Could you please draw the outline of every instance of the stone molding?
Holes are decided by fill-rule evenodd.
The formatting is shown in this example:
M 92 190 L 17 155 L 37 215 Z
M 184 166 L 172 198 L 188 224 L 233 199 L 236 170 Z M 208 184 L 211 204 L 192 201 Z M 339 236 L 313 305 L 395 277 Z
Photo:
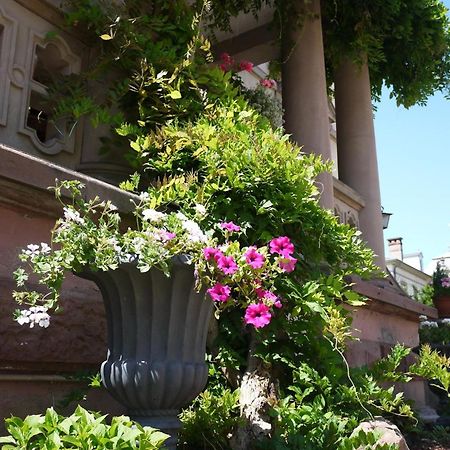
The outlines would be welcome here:
M 0 166 L 0 201 L 3 203 L 29 207 L 41 213 L 55 217 L 60 215 L 60 207 L 53 195 L 47 188 L 55 184 L 55 179 L 62 180 L 77 180 L 85 184 L 85 198 L 94 198 L 97 194 L 100 198 L 109 200 L 118 207 L 120 211 L 127 214 L 132 212 L 132 204 L 130 200 L 138 201 L 140 197 L 125 192 L 117 187 L 107 183 L 28 154 L 12 148 L 0 143 L 0 158 L 2 162 Z

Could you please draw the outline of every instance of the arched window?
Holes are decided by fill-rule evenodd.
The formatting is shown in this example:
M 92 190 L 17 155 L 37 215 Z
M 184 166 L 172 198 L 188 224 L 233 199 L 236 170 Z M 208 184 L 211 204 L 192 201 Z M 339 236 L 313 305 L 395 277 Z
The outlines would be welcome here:
M 55 38 L 50 41 L 35 35 L 32 44 L 33 50 L 30 65 L 30 79 L 26 98 L 25 113 L 22 132 L 28 135 L 36 147 L 41 151 L 47 154 L 56 154 L 62 151 L 74 153 L 74 137 L 71 132 L 71 128 L 65 119 L 54 120 L 47 100 L 48 94 L 48 87 L 57 76 L 70 74 L 78 71 L 80 62 L 78 57 L 73 54 L 63 39 L 59 37 Z

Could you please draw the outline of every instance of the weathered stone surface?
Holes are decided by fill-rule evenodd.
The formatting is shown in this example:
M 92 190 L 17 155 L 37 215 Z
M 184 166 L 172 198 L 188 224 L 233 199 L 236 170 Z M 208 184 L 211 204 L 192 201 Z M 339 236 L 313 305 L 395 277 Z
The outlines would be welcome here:
M 363 422 L 354 430 L 354 434 L 361 430 L 366 432 L 375 431 L 381 433 L 381 436 L 379 440 L 379 444 L 396 444 L 399 450 L 409 450 L 408 446 L 398 427 L 383 418 L 375 418 L 375 419 L 368 421 Z M 361 446 L 359 450 L 364 450 Z
M 45 329 L 22 327 L 12 320 L 12 313 L 18 306 L 12 299 L 11 291 L 15 288 L 11 273 L 19 265 L 18 254 L 21 249 L 32 243 L 49 242 L 50 231 L 54 224 L 53 218 L 23 209 L 0 205 L 0 299 L 0 331 L 2 338 L 0 349 L 0 370 L 16 371 L 25 370 L 44 371 L 48 373 L 57 371 L 75 370 L 83 366 L 99 366 L 106 356 L 106 326 L 104 309 L 100 294 L 96 286 L 92 283 L 69 274 L 63 287 L 62 301 L 63 313 L 53 316 L 50 327 Z

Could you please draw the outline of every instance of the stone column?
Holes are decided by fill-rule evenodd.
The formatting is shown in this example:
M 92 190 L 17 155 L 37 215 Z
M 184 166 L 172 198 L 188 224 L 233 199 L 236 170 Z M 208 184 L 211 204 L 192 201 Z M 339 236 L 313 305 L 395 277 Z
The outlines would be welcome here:
M 380 192 L 376 148 L 369 72 L 367 64 L 358 65 L 346 59 L 335 72 L 335 96 L 339 177 L 342 181 L 355 190 L 364 198 L 366 204 L 359 214 L 359 221 L 363 239 L 376 254 L 375 262 L 380 268 L 385 269 L 385 261 Z
M 303 147 L 303 152 L 319 154 L 325 160 L 331 160 L 331 155 L 328 102 L 327 94 L 321 21 L 320 14 L 320 0 L 314 0 L 306 2 L 299 0 L 299 7 L 306 10 L 308 17 L 300 30 L 292 27 L 292 31 L 284 46 L 283 53 L 282 83 L 283 93 L 283 102 L 286 132 L 291 134 L 294 140 Z M 319 201 L 323 207 L 333 210 L 334 206 L 333 189 L 333 181 L 331 173 L 323 173 L 318 178 L 319 188 L 322 193 Z

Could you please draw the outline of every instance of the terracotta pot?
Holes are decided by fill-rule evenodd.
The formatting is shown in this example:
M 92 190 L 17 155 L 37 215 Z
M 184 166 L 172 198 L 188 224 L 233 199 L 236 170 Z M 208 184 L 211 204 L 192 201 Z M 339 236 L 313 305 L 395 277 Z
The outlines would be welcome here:
M 433 303 L 437 310 L 438 310 L 438 314 L 440 318 L 450 318 L 450 295 L 444 294 L 442 294 L 435 297 L 433 297 Z
M 170 449 L 175 449 L 180 423 L 177 416 L 182 408 L 195 398 L 203 389 L 207 380 L 208 369 L 205 360 L 207 330 L 212 310 L 212 301 L 205 298 L 204 292 L 197 293 L 194 289 L 193 266 L 187 264 L 184 256 L 174 258 L 170 278 L 156 268 L 142 274 L 134 264 L 122 264 L 117 270 L 102 272 L 85 272 L 77 275 L 95 282 L 101 291 L 106 309 L 108 333 L 108 355 L 101 368 L 102 382 L 116 400 L 125 405 L 131 418 L 142 424 L 158 428 L 172 436 L 166 447 Z

